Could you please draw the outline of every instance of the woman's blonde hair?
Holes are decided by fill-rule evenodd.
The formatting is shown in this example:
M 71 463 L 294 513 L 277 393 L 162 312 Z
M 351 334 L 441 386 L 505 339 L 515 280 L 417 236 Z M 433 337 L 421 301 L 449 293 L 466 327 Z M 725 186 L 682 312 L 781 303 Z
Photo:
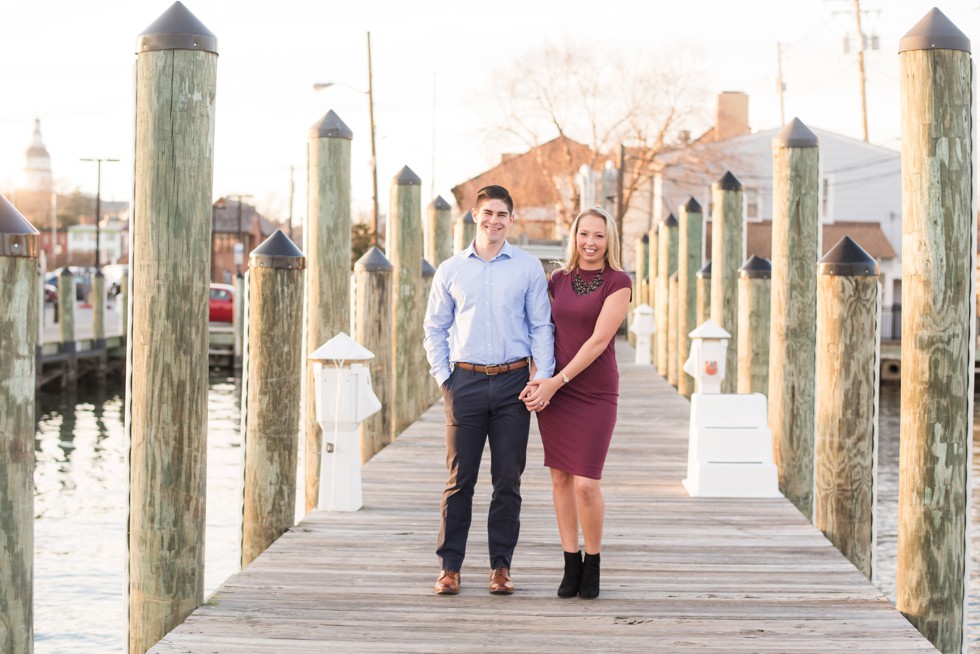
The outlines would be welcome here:
M 605 260 L 608 267 L 614 270 L 623 271 L 620 261 L 620 243 L 616 223 L 607 212 L 597 207 L 593 207 L 582 211 L 575 219 L 570 228 L 564 263 L 559 267 L 566 275 L 577 266 L 579 261 L 579 255 L 576 244 L 576 235 L 580 221 L 584 216 L 594 216 L 604 220 L 606 228 L 606 247 Z

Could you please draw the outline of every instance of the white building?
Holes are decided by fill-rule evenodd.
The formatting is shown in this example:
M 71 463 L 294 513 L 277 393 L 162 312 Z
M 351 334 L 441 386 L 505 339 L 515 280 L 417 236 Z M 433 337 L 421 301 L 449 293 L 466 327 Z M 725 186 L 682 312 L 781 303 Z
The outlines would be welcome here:
M 121 258 L 124 252 L 123 246 L 124 224 L 117 221 L 107 221 L 101 228 L 99 236 L 100 256 L 101 263 L 115 263 Z M 94 253 L 96 248 L 96 225 L 87 224 L 67 227 L 67 245 L 69 253 Z

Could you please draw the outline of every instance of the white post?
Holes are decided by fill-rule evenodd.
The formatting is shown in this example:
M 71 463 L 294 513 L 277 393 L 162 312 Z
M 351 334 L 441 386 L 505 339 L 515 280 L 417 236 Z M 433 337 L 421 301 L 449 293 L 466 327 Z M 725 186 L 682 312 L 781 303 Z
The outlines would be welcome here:
M 650 351 L 651 335 L 655 332 L 654 321 L 654 311 L 652 307 L 647 304 L 641 304 L 633 310 L 633 318 L 630 330 L 636 335 L 635 358 L 635 364 L 640 365 L 651 365 L 652 361 Z
M 329 482 L 320 481 L 317 507 L 332 511 L 357 511 L 362 507 L 360 442 L 359 427 L 363 420 L 380 410 L 381 404 L 371 387 L 370 371 L 364 362 L 373 358 L 373 354 L 342 331 L 311 354 L 309 358 L 314 364 L 315 404 L 316 420 L 323 433 L 323 444 L 320 462 L 322 471 L 329 471 Z

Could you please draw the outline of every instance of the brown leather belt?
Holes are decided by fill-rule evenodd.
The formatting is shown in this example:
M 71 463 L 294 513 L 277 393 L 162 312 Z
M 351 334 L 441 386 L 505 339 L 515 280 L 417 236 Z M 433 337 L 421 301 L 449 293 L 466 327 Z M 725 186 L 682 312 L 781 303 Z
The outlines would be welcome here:
M 491 376 L 524 368 L 529 365 L 529 359 L 521 359 L 510 363 L 485 365 L 466 363 L 468 362 L 456 362 L 454 367 L 469 371 L 473 371 L 486 374 Z

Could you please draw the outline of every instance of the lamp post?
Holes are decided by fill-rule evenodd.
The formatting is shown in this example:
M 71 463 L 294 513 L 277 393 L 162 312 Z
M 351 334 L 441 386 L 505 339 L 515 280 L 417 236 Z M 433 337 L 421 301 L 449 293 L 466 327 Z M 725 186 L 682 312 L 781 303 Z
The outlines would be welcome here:
M 236 197 L 238 201 L 237 210 L 237 243 L 244 255 L 244 247 L 242 219 L 242 198 L 252 198 L 252 194 L 237 194 L 233 196 Z M 241 276 L 241 259 L 237 257 L 235 258 L 236 268 L 236 276 Z
M 101 215 L 101 166 L 103 162 L 118 162 L 118 159 L 106 158 L 83 158 L 79 161 L 86 162 L 97 162 L 97 187 L 95 216 L 96 234 L 95 261 L 95 267 L 98 271 L 101 267 L 101 259 L 100 255 L 101 243 L 100 225 Z
M 376 146 L 373 93 L 373 82 L 370 32 L 367 32 L 368 89 L 366 92 L 344 82 L 322 82 L 313 84 L 314 90 L 322 90 L 332 86 L 343 86 L 368 96 L 370 140 L 372 179 L 372 202 L 371 243 L 376 245 L 377 239 L 379 212 L 378 187 L 376 153 Z

